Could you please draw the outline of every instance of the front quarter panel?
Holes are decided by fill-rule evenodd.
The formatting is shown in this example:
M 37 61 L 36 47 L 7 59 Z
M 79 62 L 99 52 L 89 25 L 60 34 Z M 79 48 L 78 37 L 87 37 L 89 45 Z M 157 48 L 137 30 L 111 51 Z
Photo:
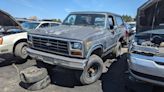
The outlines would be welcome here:
M 106 49 L 104 48 L 106 44 L 106 37 L 104 37 L 105 32 L 103 31 L 105 30 L 101 30 L 101 32 L 98 32 L 89 37 L 88 38 L 84 43 L 85 45 L 85 52 L 86 58 L 90 58 L 89 57 L 93 51 L 99 48 L 103 49 L 102 50 Z
M 5 50 L 7 51 L 7 53 L 12 53 L 13 52 L 13 47 L 14 47 L 14 45 L 16 42 L 21 39 L 27 39 L 27 32 L 17 33 L 17 34 L 8 35 L 3 37 L 3 42 L 2 45 L 0 46 L 0 51 Z M 8 50 L 8 51 L 7 51 Z

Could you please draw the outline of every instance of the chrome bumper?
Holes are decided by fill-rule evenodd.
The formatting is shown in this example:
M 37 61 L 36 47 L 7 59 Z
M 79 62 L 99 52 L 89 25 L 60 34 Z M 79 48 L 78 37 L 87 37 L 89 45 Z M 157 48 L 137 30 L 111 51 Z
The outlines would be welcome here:
M 164 80 L 164 65 L 162 65 L 156 62 L 164 63 L 164 59 L 163 57 L 159 57 L 155 56 L 153 57 L 141 55 L 135 54 L 130 54 L 128 63 L 129 65 L 129 67 L 131 75 L 138 79 L 148 82 L 155 84 L 162 85 L 164 86 L 164 81 L 160 81 L 163 80 Z
M 44 52 L 36 50 L 29 48 L 27 48 L 27 52 L 29 53 L 30 57 L 37 59 L 49 64 L 53 65 L 57 65 L 72 69 L 74 69 L 83 70 L 86 65 L 86 64 L 88 60 L 86 59 L 79 59 L 68 57 L 61 56 L 57 55 Z

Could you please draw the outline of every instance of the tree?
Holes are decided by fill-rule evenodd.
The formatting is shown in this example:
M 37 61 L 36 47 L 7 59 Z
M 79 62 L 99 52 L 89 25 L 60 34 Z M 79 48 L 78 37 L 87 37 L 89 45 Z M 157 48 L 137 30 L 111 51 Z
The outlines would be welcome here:
M 54 22 L 60 22 L 61 24 L 61 20 L 59 19 L 53 19 Z
M 127 22 L 133 21 L 133 18 L 130 16 L 126 15 L 122 15 L 122 17 L 126 23 Z
M 28 18 L 31 20 L 37 20 L 37 16 L 32 16 Z

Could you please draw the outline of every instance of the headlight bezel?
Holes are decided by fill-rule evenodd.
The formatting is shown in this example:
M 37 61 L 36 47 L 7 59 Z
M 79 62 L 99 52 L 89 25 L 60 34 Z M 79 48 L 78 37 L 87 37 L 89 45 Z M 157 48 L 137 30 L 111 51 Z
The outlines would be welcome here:
M 84 46 L 82 45 L 84 45 L 82 41 L 70 41 L 69 44 L 69 52 L 70 56 L 82 58 L 84 57 Z M 74 48 L 74 45 L 77 45 L 77 44 L 81 46 L 78 47 L 78 45 L 77 48 Z M 73 46 L 73 47 L 72 48 L 72 46 Z M 75 47 L 76 47 L 77 46 L 75 46 Z
M 32 36 L 28 34 L 27 36 L 27 40 L 30 41 L 32 41 Z
M 74 50 L 82 50 L 82 43 L 80 42 L 70 42 L 70 46 L 71 48 L 69 49 Z

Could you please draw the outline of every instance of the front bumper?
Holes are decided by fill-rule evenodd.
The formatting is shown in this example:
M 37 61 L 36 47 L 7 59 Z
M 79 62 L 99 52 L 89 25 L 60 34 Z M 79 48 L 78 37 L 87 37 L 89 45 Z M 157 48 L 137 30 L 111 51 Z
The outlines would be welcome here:
M 37 59 L 49 64 L 53 65 L 57 65 L 72 69 L 74 69 L 83 70 L 86 65 L 86 64 L 88 60 L 86 59 L 80 59 L 68 57 L 57 55 L 44 52 L 36 50 L 29 48 L 27 48 L 27 52 L 29 53 L 30 57 Z
M 151 83 L 164 86 L 164 58 L 162 57 L 153 56 L 155 57 L 146 56 L 137 54 L 130 54 L 129 60 L 130 59 L 128 62 L 131 75 L 140 80 L 141 80 Z

